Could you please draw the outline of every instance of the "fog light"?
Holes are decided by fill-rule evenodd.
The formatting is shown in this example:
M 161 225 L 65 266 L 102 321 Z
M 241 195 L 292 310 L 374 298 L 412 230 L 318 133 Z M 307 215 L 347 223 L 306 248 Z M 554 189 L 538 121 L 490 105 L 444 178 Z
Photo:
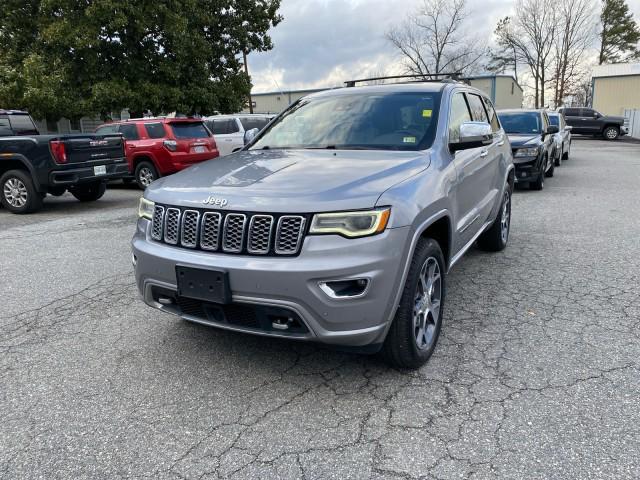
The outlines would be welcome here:
M 368 278 L 357 278 L 353 279 L 343 279 L 319 282 L 320 289 L 331 298 L 338 299 L 349 299 L 361 297 L 365 295 L 368 289 L 370 281 Z

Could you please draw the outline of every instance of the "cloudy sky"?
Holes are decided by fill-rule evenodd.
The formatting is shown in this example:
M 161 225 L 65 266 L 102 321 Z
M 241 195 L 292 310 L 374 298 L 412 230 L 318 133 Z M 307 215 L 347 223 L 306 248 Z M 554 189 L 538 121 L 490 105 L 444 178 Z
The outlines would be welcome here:
M 391 26 L 399 23 L 420 4 L 423 0 L 282 0 L 281 13 L 285 20 L 271 31 L 274 47 L 271 52 L 251 54 L 248 61 L 254 85 L 253 92 L 261 92 L 291 89 L 337 86 L 347 79 L 373 75 L 383 71 L 388 74 L 398 73 L 399 57 L 385 38 L 385 34 Z M 466 26 L 467 31 L 476 36 L 489 39 L 499 18 L 511 13 L 516 0 L 466 0 L 470 16 Z M 640 15 L 640 0 L 627 0 L 637 19 Z

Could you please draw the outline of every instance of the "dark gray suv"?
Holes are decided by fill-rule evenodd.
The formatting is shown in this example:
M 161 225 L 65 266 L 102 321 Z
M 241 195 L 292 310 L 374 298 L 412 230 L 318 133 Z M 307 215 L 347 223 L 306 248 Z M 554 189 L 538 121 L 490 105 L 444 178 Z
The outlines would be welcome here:
M 382 349 L 388 360 L 396 366 L 414 368 L 426 363 L 435 348 L 442 323 L 447 272 L 477 240 L 484 249 L 497 252 L 506 246 L 509 233 L 514 170 L 510 145 L 488 98 L 481 92 L 458 82 L 434 83 L 429 82 L 335 89 L 305 97 L 286 110 L 240 152 L 203 163 L 152 184 L 141 199 L 137 229 L 132 244 L 137 283 L 146 304 L 197 323 L 255 334 L 322 342 L 372 352 Z

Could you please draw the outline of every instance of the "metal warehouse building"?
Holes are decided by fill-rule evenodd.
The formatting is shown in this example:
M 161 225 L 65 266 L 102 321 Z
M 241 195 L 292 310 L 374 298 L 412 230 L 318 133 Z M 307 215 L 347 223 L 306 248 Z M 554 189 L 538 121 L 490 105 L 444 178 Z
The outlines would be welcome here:
M 608 115 L 624 115 L 626 110 L 640 109 L 640 63 L 627 63 L 625 64 L 614 64 L 597 66 L 593 69 L 592 78 L 592 104 L 593 108 L 601 113 Z
M 523 90 L 513 76 L 509 75 L 480 75 L 463 79 L 472 86 L 484 91 L 492 100 L 497 109 L 508 108 L 521 108 L 523 101 Z M 253 107 L 255 113 L 279 113 L 300 98 L 313 93 L 323 91 L 328 89 L 307 89 L 303 90 L 295 90 L 252 94 Z M 244 114 L 249 112 L 248 106 L 243 110 Z

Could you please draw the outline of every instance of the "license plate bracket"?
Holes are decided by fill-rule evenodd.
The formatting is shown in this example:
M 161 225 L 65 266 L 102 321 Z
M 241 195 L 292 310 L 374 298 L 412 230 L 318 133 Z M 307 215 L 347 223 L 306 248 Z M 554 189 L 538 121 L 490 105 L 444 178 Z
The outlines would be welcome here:
M 221 270 L 196 268 L 180 265 L 176 265 L 177 292 L 179 296 L 220 304 L 227 304 L 231 302 L 231 293 L 228 272 Z

